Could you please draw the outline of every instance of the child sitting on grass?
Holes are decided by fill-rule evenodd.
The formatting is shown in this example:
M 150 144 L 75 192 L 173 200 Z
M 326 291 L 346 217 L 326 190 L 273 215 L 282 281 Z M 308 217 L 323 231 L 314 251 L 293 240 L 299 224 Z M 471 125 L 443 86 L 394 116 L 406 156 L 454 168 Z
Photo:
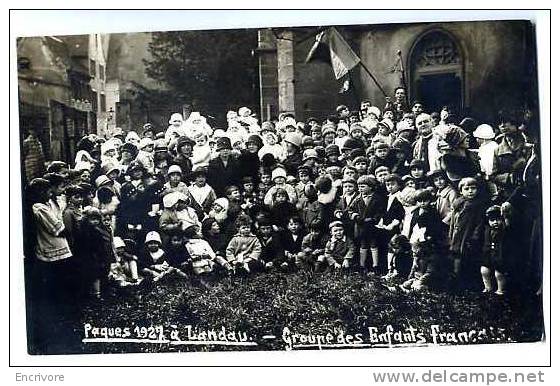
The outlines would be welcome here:
M 207 276 L 216 270 L 216 268 L 221 267 L 228 272 L 234 269 L 233 268 L 224 257 L 216 254 L 208 242 L 199 236 L 195 227 L 192 227 L 185 230 L 185 236 L 186 240 L 185 247 L 191 259 L 192 269 L 195 275 L 200 276 Z
M 389 281 L 400 278 L 406 278 L 410 272 L 412 263 L 411 252 L 411 247 L 409 241 L 404 235 L 396 234 L 390 240 L 388 246 L 388 273 L 383 278 Z
M 173 274 L 186 279 L 187 275 L 179 269 L 171 264 L 176 263 L 178 261 L 169 262 L 171 256 L 168 256 L 165 251 L 161 248 L 162 244 L 159 233 L 152 231 L 146 235 L 144 254 L 142 254 L 141 265 L 142 272 L 154 282 L 157 282 L 168 275 Z M 175 248 L 179 249 L 176 244 L 182 245 L 183 240 L 181 234 L 177 231 L 173 231 L 170 236 L 170 244 Z M 183 254 L 186 263 L 186 250 Z
M 109 279 L 115 282 L 118 286 L 123 287 L 135 285 L 139 284 L 142 280 L 138 274 L 138 257 L 127 251 L 127 247 L 124 241 L 119 237 L 114 237 L 113 245 L 116 253 L 116 262 L 110 265 Z
M 324 254 L 324 250 L 325 240 L 323 236 L 323 225 L 320 219 L 314 219 L 310 225 L 308 234 L 304 236 L 301 247 L 301 251 L 297 254 L 295 262 L 297 268 L 301 270 L 310 271 L 314 270 L 319 257 Z
M 241 215 L 236 221 L 238 232 L 230 241 L 226 250 L 226 258 L 233 267 L 236 274 L 248 274 L 262 269 L 261 253 L 262 249 L 261 243 L 258 239 L 251 231 L 251 218 L 245 215 Z
M 329 225 L 330 237 L 325 246 L 324 254 L 319 256 L 314 270 L 319 271 L 323 269 L 325 264 L 330 268 L 338 270 L 342 268 L 346 270 L 350 269 L 355 253 L 354 242 L 344 234 L 344 224 L 340 221 L 334 221 Z

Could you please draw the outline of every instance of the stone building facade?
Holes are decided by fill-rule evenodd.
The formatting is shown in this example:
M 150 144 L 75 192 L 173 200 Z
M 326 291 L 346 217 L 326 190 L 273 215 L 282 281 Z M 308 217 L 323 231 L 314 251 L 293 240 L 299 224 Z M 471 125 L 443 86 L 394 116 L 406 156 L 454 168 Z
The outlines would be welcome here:
M 471 22 L 394 24 L 349 26 L 336 27 L 377 80 L 388 95 L 392 96 L 396 87 L 402 84 L 401 72 L 390 72 L 398 62 L 397 52 L 400 51 L 409 101 L 419 100 L 425 104 L 427 110 L 434 111 L 447 104 L 463 115 L 469 115 L 482 120 L 490 120 L 501 107 L 537 109 L 537 86 L 535 32 L 534 25 L 527 21 L 478 21 Z M 324 117 L 333 112 L 338 104 L 345 104 L 357 109 L 361 100 L 367 99 L 382 109 L 386 98 L 362 67 L 356 67 L 350 73 L 352 87 L 349 92 L 340 95 L 341 81 L 336 81 L 329 64 L 320 62 L 305 63 L 305 59 L 314 41 L 315 28 L 295 28 L 291 29 L 259 29 L 259 70 L 261 94 L 261 116 L 266 119 L 284 111 L 294 112 L 300 121 L 312 116 Z

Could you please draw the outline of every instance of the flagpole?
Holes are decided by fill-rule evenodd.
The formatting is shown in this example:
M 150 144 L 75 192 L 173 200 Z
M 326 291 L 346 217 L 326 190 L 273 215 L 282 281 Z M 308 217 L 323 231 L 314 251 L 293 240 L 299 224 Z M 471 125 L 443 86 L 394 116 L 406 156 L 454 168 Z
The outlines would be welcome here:
M 409 96 L 409 92 L 406 80 L 405 70 L 404 68 L 404 64 L 402 60 L 402 54 L 400 50 L 398 50 L 397 53 L 398 58 L 400 65 L 401 78 L 402 84 L 405 89 L 407 95 L 407 99 Z
M 379 83 L 375 77 L 363 63 L 360 59 L 359 64 L 366 72 L 372 79 L 381 92 L 383 93 L 384 97 L 388 97 L 388 96 Z

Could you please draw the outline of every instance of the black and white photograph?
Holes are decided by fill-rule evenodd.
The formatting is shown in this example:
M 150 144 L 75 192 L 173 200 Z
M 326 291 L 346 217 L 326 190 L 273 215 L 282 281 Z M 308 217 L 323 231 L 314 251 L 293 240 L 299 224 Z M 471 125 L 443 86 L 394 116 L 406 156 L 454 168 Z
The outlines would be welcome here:
M 536 25 L 534 19 L 464 20 L 451 21 L 346 23 L 291 25 L 233 29 L 226 24 L 215 29 L 182 29 L 16 36 L 18 116 L 12 118 L 12 136 L 19 135 L 21 180 L 21 212 L 22 256 L 10 256 L 10 262 L 24 271 L 26 350 L 31 356 L 83 354 L 243 351 L 374 350 L 381 354 L 394 348 L 458 346 L 505 344 L 517 347 L 546 340 L 543 304 L 543 208 L 541 126 Z

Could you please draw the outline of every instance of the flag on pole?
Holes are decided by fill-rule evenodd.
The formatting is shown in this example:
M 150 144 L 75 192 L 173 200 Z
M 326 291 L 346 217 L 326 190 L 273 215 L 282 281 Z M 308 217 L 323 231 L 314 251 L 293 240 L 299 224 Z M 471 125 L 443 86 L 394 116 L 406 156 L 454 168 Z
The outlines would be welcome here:
M 320 32 L 316 37 L 316 40 L 306 58 L 306 63 L 314 60 L 318 60 L 330 63 L 333 69 L 334 75 L 337 80 L 341 78 L 345 75 L 360 62 L 360 58 L 356 55 L 349 45 L 335 28 L 331 26 L 328 30 Z

